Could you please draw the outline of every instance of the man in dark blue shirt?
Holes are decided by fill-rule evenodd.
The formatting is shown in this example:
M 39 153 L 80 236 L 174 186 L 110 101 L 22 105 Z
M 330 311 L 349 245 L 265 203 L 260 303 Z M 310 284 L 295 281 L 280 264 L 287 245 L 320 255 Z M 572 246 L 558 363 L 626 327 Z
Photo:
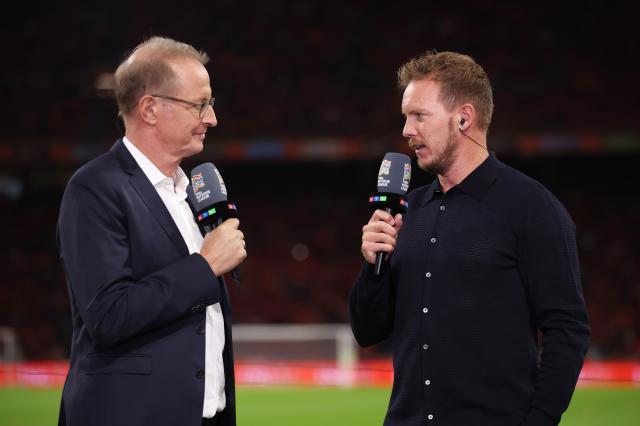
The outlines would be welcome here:
M 486 73 L 471 57 L 451 52 L 425 54 L 406 63 L 399 71 L 399 85 L 404 89 L 402 111 L 406 121 L 403 133 L 416 155 L 420 167 L 437 175 L 433 183 L 410 192 L 408 213 L 394 217 L 378 209 L 363 228 L 362 251 L 366 263 L 351 292 L 349 306 L 353 332 L 360 345 L 368 346 L 393 337 L 394 386 L 384 424 L 389 426 L 440 425 L 446 426 L 557 425 L 571 398 L 589 342 L 590 332 L 581 286 L 574 225 L 560 202 L 541 184 L 497 160 L 487 149 L 486 137 L 493 109 L 492 90 Z M 372 273 L 376 251 L 389 253 L 385 269 L 378 277 Z M 538 332 L 542 335 L 542 352 L 538 351 Z

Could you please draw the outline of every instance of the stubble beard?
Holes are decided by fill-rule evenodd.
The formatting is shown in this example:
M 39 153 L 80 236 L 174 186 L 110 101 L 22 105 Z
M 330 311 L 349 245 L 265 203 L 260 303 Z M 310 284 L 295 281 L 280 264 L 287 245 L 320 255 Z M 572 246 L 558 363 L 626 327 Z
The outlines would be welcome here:
M 445 176 L 456 158 L 457 146 L 454 141 L 455 137 L 453 119 L 450 119 L 448 124 L 449 132 L 443 151 L 439 155 L 434 157 L 429 163 L 421 162 L 417 162 L 420 168 L 431 174 Z

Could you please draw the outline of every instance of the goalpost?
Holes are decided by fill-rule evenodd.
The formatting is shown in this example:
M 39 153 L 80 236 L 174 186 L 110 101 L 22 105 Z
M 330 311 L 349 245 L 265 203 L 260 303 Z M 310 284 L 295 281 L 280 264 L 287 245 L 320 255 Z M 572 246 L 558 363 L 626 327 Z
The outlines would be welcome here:
M 239 324 L 233 326 L 234 355 L 236 359 L 258 361 L 285 361 L 289 360 L 304 361 L 334 361 L 339 369 L 353 369 L 358 359 L 358 352 L 356 343 L 349 325 L 345 324 Z
M 0 326 L 0 361 L 11 362 L 20 360 L 22 356 L 20 348 L 16 334 L 13 328 L 4 326 Z

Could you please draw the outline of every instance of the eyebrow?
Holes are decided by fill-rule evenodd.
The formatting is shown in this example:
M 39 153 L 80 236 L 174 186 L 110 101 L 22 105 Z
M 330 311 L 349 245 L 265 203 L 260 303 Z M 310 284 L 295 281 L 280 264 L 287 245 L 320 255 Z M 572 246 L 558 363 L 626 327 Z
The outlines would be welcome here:
M 431 116 L 432 114 L 432 113 L 426 110 L 422 109 L 412 109 L 414 110 L 410 110 L 408 113 L 402 112 L 403 117 L 404 116 L 410 115 L 414 115 L 421 114 Z

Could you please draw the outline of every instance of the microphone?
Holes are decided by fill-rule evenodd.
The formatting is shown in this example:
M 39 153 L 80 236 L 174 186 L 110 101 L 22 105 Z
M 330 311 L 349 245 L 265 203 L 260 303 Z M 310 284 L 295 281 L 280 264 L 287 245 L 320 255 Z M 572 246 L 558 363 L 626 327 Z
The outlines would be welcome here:
M 202 224 L 199 222 L 197 220 L 198 213 L 195 207 L 196 205 L 196 197 L 191 184 L 188 184 L 186 188 L 187 199 L 187 203 L 192 213 L 196 219 L 196 223 L 202 235 L 206 234 L 207 232 Z
M 411 176 L 411 161 L 408 155 L 390 152 L 385 155 L 379 170 L 377 182 L 377 186 L 378 192 L 369 198 L 369 204 L 373 210 L 381 209 L 394 216 L 398 213 L 405 213 L 408 207 L 408 202 L 405 195 L 408 189 Z M 384 252 L 378 252 L 376 256 L 374 271 L 375 276 L 380 274 Z
M 234 202 L 227 199 L 227 191 L 223 180 L 218 170 L 211 162 L 200 165 L 194 168 L 191 173 L 191 184 L 187 188 L 187 194 L 198 226 L 203 233 L 208 233 L 227 219 L 232 218 L 238 218 L 237 208 Z M 241 279 L 238 268 L 232 269 L 232 275 L 235 282 L 239 283 Z

